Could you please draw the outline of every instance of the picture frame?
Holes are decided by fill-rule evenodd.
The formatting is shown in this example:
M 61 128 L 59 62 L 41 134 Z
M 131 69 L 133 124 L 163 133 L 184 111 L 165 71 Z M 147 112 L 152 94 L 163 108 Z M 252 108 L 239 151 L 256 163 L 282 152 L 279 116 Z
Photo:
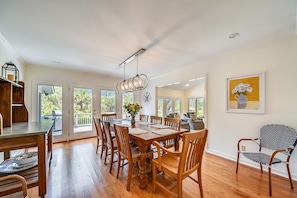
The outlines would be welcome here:
M 233 113 L 240 113 L 261 114 L 265 114 L 265 72 L 261 72 L 259 73 L 227 78 L 227 107 L 226 112 Z

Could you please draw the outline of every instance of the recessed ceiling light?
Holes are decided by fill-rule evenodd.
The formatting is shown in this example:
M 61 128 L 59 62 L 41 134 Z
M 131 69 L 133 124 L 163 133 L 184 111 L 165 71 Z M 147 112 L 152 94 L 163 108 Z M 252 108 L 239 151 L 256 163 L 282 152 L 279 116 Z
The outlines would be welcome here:
M 188 82 L 185 86 L 187 86 L 185 87 L 189 86 Z
M 54 63 L 59 64 L 60 62 L 61 61 L 55 60 L 53 60 Z
M 239 33 L 233 33 L 229 35 L 230 40 L 231 39 L 235 38 L 239 36 Z

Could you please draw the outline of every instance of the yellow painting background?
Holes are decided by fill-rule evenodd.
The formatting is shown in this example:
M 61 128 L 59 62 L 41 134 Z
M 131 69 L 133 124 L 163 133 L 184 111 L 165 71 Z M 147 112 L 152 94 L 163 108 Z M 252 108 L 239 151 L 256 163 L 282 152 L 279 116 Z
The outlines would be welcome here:
M 254 77 L 251 77 L 238 79 L 230 80 L 229 83 L 230 88 L 229 91 L 229 97 L 230 101 L 237 101 L 234 96 L 236 95 L 232 94 L 232 91 L 238 84 L 243 83 L 243 84 L 246 83 L 250 84 L 250 85 L 252 88 L 252 92 L 247 92 L 247 97 L 248 101 L 250 101 L 259 102 L 260 98 L 260 77 L 258 76 Z M 256 106 L 258 106 L 257 104 Z

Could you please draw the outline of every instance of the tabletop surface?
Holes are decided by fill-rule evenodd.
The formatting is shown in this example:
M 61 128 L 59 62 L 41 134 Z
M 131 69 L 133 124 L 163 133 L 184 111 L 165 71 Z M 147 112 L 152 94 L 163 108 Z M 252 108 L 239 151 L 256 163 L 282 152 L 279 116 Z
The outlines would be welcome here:
M 178 131 L 171 128 L 167 126 L 161 124 L 157 124 L 153 125 L 148 122 L 142 122 L 140 121 L 136 122 L 136 126 L 135 128 L 131 128 L 130 120 L 124 119 L 118 119 L 114 120 L 109 120 L 106 122 L 110 122 L 112 126 L 113 125 L 115 124 L 122 125 L 129 127 L 129 135 L 136 139 L 140 139 L 144 141 L 151 142 L 155 140 L 157 140 L 163 137 L 170 136 L 176 136 L 177 134 L 181 134 L 185 132 L 189 132 L 189 130 L 187 129 L 182 129 L 182 128 Z
M 51 120 L 45 120 L 41 122 L 29 122 L 13 123 L 11 127 L 7 127 L 3 128 L 3 133 L 4 134 L 0 135 L 0 139 L 8 138 L 25 136 L 43 134 L 47 134 L 53 124 L 53 121 Z

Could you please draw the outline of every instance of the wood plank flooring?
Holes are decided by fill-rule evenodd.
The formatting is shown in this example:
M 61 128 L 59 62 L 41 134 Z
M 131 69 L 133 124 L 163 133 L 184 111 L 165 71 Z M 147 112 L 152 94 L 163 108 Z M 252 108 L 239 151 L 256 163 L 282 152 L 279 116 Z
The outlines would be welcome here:
M 53 149 L 53 158 L 48 180 L 47 191 L 46 198 L 119 198 L 135 198 L 133 197 L 155 198 L 168 197 L 159 188 L 155 194 L 152 193 L 152 185 L 150 182 L 146 190 L 139 190 L 138 183 L 137 177 L 132 180 L 130 192 L 126 191 L 127 168 L 120 172 L 119 180 L 116 176 L 117 163 L 114 164 L 112 174 L 109 173 L 109 166 L 104 164 L 104 160 L 100 159 L 100 154 L 95 154 L 96 144 L 96 139 L 92 138 L 63 143 L 54 144 Z M 259 170 L 242 165 L 240 165 L 238 174 L 235 173 L 236 163 L 207 153 L 205 153 L 202 168 L 204 195 L 205 198 L 260 198 L 268 197 L 268 178 L 267 173 L 261 174 Z M 295 190 L 291 190 L 288 179 L 273 175 L 272 178 L 272 189 L 273 197 L 286 198 L 297 198 L 297 182 L 294 181 Z M 188 178 L 183 181 L 183 194 L 184 198 L 200 197 L 198 185 L 192 179 Z M 38 197 L 38 188 L 36 187 L 28 190 L 30 198 L 34 198 Z M 21 197 L 19 192 L 12 195 L 5 196 L 5 198 L 17 198 Z M 197 174 L 192 174 L 194 179 Z

